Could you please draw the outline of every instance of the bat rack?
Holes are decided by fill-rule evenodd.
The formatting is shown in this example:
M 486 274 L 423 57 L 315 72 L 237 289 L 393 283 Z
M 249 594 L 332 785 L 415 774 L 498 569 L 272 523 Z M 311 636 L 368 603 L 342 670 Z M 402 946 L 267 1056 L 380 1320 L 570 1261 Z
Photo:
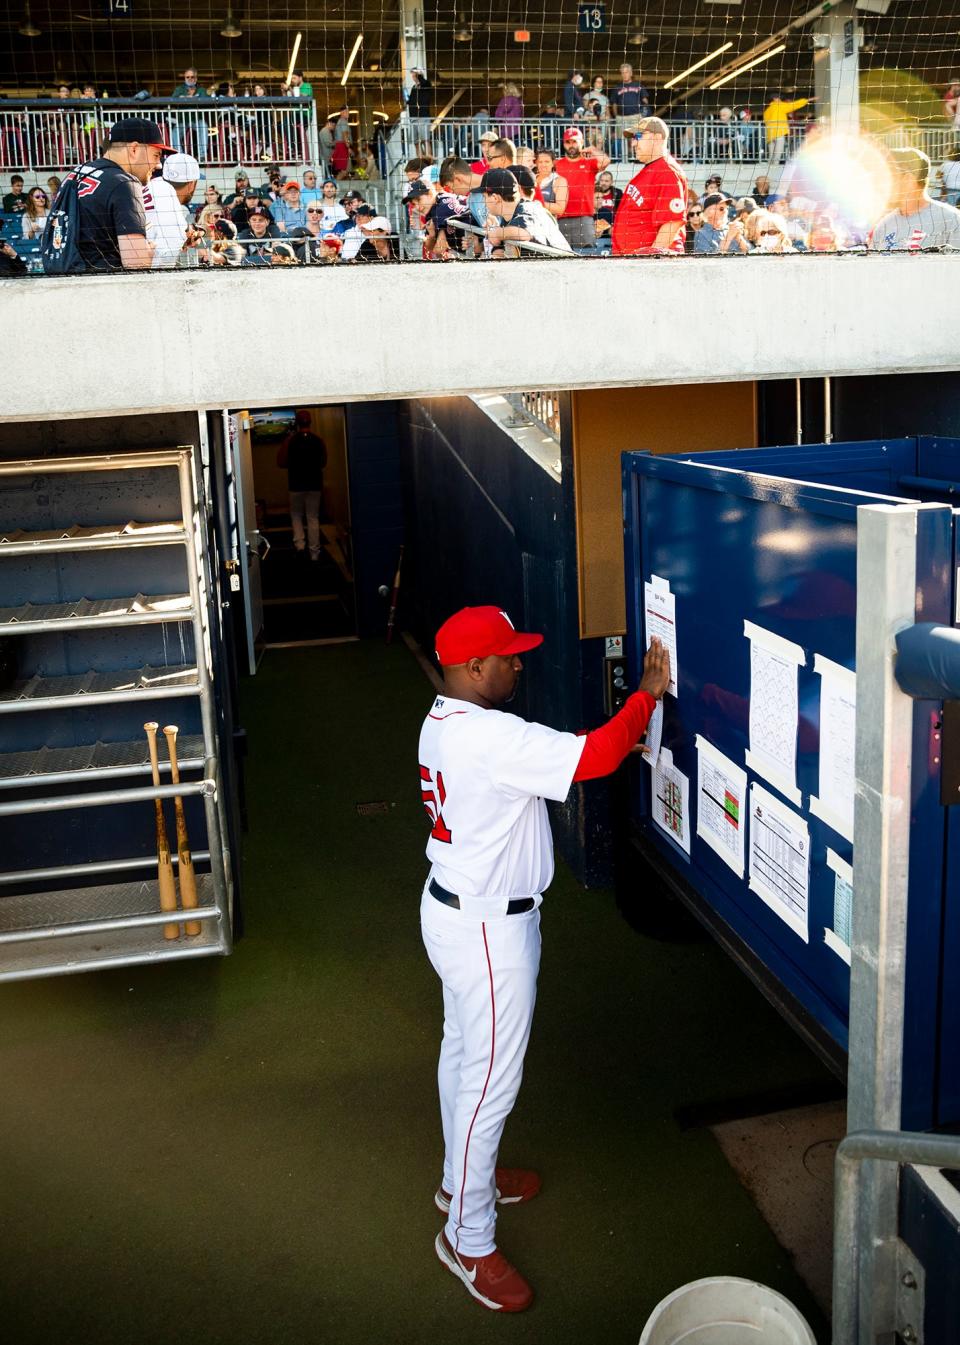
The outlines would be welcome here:
M 193 448 L 0 462 L 0 593 L 28 599 L 0 609 L 0 646 L 12 652 L 13 676 L 0 683 L 0 978 L 16 980 L 131 964 L 226 953 L 231 948 L 233 890 L 222 783 L 211 635 L 218 630 L 213 580 L 204 539 L 204 508 Z M 172 913 L 159 910 L 153 801 L 180 795 L 187 810 L 199 905 L 188 917 L 200 923 L 200 934 L 188 936 L 181 913 L 178 939 L 163 938 Z M 161 739 L 161 786 L 153 786 L 148 744 L 140 726 L 150 719 L 178 722 L 179 786 L 173 786 Z M 173 809 L 167 801 L 166 823 L 177 867 Z M 123 522 L 125 509 L 137 509 L 140 521 Z

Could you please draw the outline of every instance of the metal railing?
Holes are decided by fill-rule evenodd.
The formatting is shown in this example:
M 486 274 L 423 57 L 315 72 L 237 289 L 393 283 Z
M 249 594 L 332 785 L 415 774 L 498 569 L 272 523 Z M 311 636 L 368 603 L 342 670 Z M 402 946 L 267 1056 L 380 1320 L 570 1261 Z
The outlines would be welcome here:
M 862 1228 L 860 1216 L 861 1171 L 864 1161 L 883 1162 L 899 1167 L 909 1164 L 956 1170 L 960 1168 L 960 1137 L 920 1133 L 859 1131 L 847 1135 L 838 1146 L 835 1162 L 835 1192 L 833 1274 L 833 1345 L 851 1345 L 875 1339 L 873 1324 L 860 1318 L 860 1295 L 868 1287 L 861 1283 L 861 1243 L 871 1232 Z M 922 1339 L 923 1321 L 915 1302 L 902 1311 L 902 1304 L 917 1287 L 914 1275 L 907 1273 L 897 1276 L 895 1323 L 899 1339 L 916 1342 Z
M 315 105 L 311 99 L 271 98 L 198 98 L 172 99 L 33 100 L 0 104 L 0 172 L 42 172 L 59 170 L 98 156 L 113 124 L 122 117 L 137 116 L 156 120 L 171 146 L 195 156 L 203 169 L 260 163 L 305 164 L 321 170 Z
M 505 135 L 519 146 L 562 152 L 564 131 L 574 124 L 583 132 L 586 145 L 598 148 L 615 160 L 631 159 L 631 139 L 624 133 L 635 125 L 636 118 L 614 119 L 601 122 L 580 121 L 573 123 L 563 116 L 497 122 L 490 118 L 459 120 L 446 119 L 432 124 L 428 119 L 410 120 L 405 114 L 399 125 L 396 158 L 406 160 L 425 151 L 437 160 L 455 152 L 471 161 L 480 158 L 480 136 L 491 130 Z M 695 164 L 739 163 L 755 165 L 768 164 L 775 149 L 777 162 L 794 156 L 801 149 L 807 133 L 805 128 L 792 128 L 778 146 L 768 145 L 763 120 L 725 123 L 713 118 L 697 120 L 671 120 L 671 151 L 681 162 Z M 903 125 L 886 133 L 880 138 L 891 148 L 910 146 L 925 150 L 936 163 L 958 142 L 957 133 L 949 126 Z

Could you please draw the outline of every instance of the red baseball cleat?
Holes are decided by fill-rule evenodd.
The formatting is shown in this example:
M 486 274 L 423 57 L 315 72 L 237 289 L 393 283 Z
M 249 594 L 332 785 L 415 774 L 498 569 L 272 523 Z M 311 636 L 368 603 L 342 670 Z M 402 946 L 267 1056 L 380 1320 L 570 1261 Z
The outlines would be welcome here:
M 523 1203 L 535 1197 L 541 1189 L 542 1182 L 539 1174 L 531 1170 L 504 1168 L 498 1167 L 495 1172 L 496 1190 L 496 1202 L 500 1205 Z M 437 1207 L 442 1213 L 449 1213 L 452 1196 L 440 1187 L 435 1194 L 434 1200 Z
M 443 1230 L 435 1240 L 436 1253 L 441 1262 L 462 1281 L 471 1295 L 488 1309 L 519 1313 L 529 1307 L 533 1300 L 533 1292 L 530 1286 L 500 1252 L 496 1250 L 484 1257 L 472 1258 L 456 1253 L 450 1245 Z

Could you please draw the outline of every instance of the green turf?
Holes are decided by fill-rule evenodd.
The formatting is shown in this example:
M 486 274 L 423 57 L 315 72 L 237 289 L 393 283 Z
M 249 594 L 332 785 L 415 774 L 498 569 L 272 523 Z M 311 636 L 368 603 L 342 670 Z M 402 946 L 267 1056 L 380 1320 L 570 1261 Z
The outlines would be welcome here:
M 250 824 L 244 858 L 247 934 L 229 958 L 0 986 L 0 1149 L 3 1153 L 0 1288 L 3 1341 L 113 1344 L 311 1342 L 333 1345 L 491 1340 L 633 1345 L 656 1301 L 687 1280 L 718 1273 L 756 1278 L 790 1295 L 825 1340 L 824 1324 L 784 1255 L 706 1131 L 679 1131 L 675 1108 L 823 1078 L 823 1070 L 712 943 L 665 944 L 645 939 L 625 926 L 608 891 L 584 892 L 561 865 L 544 907 L 540 994 L 523 1088 L 502 1147 L 503 1161 L 539 1167 L 545 1188 L 534 1203 L 501 1214 L 499 1244 L 531 1280 L 538 1298 L 528 1314 L 498 1319 L 475 1304 L 434 1257 L 432 1242 L 441 1221 L 431 1204 L 441 1160 L 434 1074 L 441 1019 L 440 990 L 420 944 L 418 918 L 425 836 L 416 769 L 416 739 L 431 691 L 405 648 L 359 645 L 269 653 L 244 694 Z M 361 818 L 357 802 L 387 800 L 387 813 Z

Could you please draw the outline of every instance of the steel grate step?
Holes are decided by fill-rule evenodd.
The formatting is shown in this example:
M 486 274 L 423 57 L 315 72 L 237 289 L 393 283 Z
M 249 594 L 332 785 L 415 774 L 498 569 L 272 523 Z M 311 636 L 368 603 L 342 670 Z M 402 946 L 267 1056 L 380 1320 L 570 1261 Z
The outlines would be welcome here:
M 147 741 L 145 737 L 132 741 L 106 743 L 100 742 L 69 747 L 44 747 L 39 750 L 0 754 L 0 789 L 8 789 L 31 784 L 66 782 L 82 778 L 120 777 L 150 773 L 150 759 Z M 204 766 L 204 741 L 202 735 L 184 734 L 177 738 L 177 756 L 181 771 Z M 169 775 L 169 761 L 165 759 L 161 747 L 160 776 Z

